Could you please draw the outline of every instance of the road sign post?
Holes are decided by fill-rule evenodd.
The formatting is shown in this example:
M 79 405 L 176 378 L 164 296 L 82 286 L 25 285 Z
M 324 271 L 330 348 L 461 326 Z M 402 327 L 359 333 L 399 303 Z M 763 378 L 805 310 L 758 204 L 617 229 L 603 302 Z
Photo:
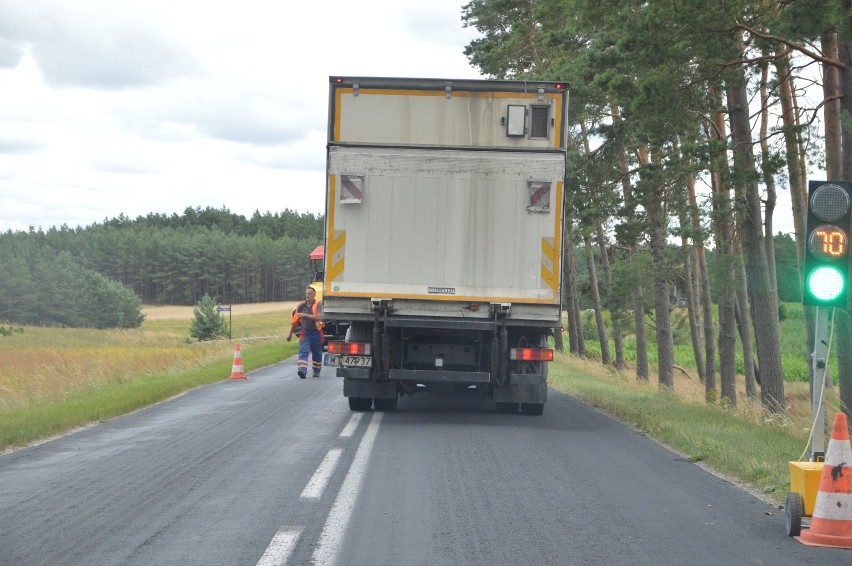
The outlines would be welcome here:
M 232 305 L 226 306 L 220 306 L 222 305 L 216 307 L 216 310 L 218 313 L 227 312 L 229 313 L 229 339 L 233 338 L 232 337 L 232 315 L 231 313 L 232 309 Z
M 811 357 L 811 370 L 812 431 L 812 439 L 809 460 L 813 462 L 825 461 L 825 425 L 826 417 L 825 396 L 826 378 L 828 370 L 828 308 L 815 307 L 815 319 L 814 342 Z

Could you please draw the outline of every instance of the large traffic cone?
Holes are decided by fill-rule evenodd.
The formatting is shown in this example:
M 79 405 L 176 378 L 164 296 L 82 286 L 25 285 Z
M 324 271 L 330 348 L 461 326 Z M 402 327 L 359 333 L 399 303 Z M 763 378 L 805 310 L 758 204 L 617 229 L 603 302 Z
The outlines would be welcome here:
M 248 378 L 245 372 L 241 355 L 240 347 L 238 343 L 235 346 L 235 350 L 232 369 L 230 380 L 247 380 Z
M 837 412 L 829 442 L 812 518 L 809 529 L 803 530 L 798 538 L 802 543 L 813 546 L 823 546 L 852 549 L 852 452 L 845 414 Z

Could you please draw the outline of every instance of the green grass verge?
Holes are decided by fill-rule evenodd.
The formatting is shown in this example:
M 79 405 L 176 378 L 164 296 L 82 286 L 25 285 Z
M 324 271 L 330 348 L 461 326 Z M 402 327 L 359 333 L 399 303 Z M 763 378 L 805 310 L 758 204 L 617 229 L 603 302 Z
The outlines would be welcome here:
M 91 423 L 107 420 L 164 400 L 191 389 L 230 378 L 234 358 L 228 357 L 180 373 L 130 376 L 118 382 L 102 384 L 89 390 L 76 392 L 61 400 L 49 402 L 25 409 L 5 412 L 0 419 L 0 450 L 27 445 L 38 440 L 52 437 Z M 247 344 L 240 344 L 245 370 L 249 371 L 270 365 L 294 355 L 298 348 L 298 343 L 276 340 L 268 342 Z

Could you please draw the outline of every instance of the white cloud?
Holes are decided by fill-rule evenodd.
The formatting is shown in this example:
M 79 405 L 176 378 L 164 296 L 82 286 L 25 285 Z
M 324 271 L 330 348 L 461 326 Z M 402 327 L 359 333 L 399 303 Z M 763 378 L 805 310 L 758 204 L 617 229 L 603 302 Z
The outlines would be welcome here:
M 160 84 L 172 78 L 192 74 L 199 66 L 190 52 L 177 40 L 168 36 L 150 22 L 140 21 L 134 17 L 135 13 L 123 11 L 123 2 L 64 2 L 52 0 L 14 0 L 0 5 L 0 33 L 7 44 L 18 50 L 28 47 L 42 72 L 47 83 L 59 87 L 74 86 L 89 88 L 114 89 Z
M 133 217 L 151 212 L 178 213 L 191 206 L 226 207 L 239 214 L 290 209 L 306 212 L 323 212 L 328 76 L 336 75 L 474 78 L 479 75 L 469 66 L 462 50 L 475 33 L 462 27 L 460 13 L 465 0 L 436 0 L 416 6 L 389 0 L 330 0 L 320 3 L 244 0 L 238 4 L 194 0 L 4 0 L 0 5 L 0 230 L 89 224 L 122 214 Z
M 17 42 L 5 37 L 0 37 L 0 68 L 9 68 L 17 65 L 24 53 L 24 46 Z

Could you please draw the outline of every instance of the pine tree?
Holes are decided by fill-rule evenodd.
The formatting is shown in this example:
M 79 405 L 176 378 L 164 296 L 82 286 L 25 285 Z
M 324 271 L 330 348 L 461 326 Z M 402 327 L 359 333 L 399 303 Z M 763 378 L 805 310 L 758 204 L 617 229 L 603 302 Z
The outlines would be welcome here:
M 206 293 L 199 302 L 195 305 L 194 312 L 194 317 L 189 330 L 190 336 L 195 338 L 200 341 L 204 341 L 213 340 L 225 337 L 229 337 L 228 327 L 223 316 L 215 310 L 216 301 Z

